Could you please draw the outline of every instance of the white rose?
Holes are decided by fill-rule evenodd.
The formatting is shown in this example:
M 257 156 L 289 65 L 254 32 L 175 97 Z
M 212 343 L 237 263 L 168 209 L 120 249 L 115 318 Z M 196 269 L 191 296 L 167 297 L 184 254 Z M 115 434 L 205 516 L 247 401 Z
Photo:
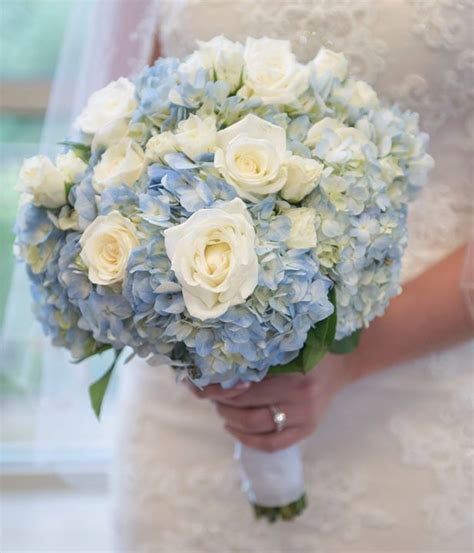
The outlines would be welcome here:
M 243 56 L 243 49 L 242 45 L 231 41 L 222 36 L 218 36 L 207 42 L 198 41 L 199 49 L 199 53 L 206 68 L 214 70 L 218 80 L 226 81 L 230 86 L 232 91 L 239 85 L 242 74 L 242 70 L 244 61 Z
M 172 133 L 167 131 L 151 137 L 148 141 L 145 151 L 146 159 L 149 162 L 158 162 L 162 161 L 165 155 L 176 151 L 177 145 L 176 139 Z
M 132 82 L 125 78 L 120 78 L 116 81 L 113 81 L 105 87 L 93 93 L 90 97 L 86 107 L 76 119 L 75 124 L 82 132 L 89 134 L 93 134 L 98 132 L 105 127 L 118 121 L 130 118 L 135 110 L 138 106 L 138 102 L 135 98 L 135 87 Z
M 126 136 L 131 139 L 137 142 L 141 143 L 146 142 L 149 136 L 149 128 L 146 123 L 140 122 L 134 122 L 128 124 Z
M 66 204 L 65 181 L 64 175 L 56 168 L 49 158 L 43 155 L 38 155 L 24 160 L 19 176 L 19 181 L 17 187 L 19 191 L 32 195 L 34 204 L 38 206 L 43 206 L 47 208 L 57 208 Z
M 129 122 L 125 119 L 119 119 L 121 120 L 114 121 L 106 125 L 97 131 L 91 143 L 91 148 L 93 152 L 100 148 L 107 148 L 119 142 L 128 135 L 129 129 Z
M 290 248 L 295 248 L 304 249 L 316 247 L 317 243 L 317 238 L 315 226 L 316 216 L 316 211 L 312 208 L 303 207 L 301 208 L 294 208 L 282 213 L 286 216 L 290 218 L 291 226 L 290 235 L 286 242 L 287 246 Z
M 117 144 L 107 149 L 94 169 L 93 185 L 96 191 L 100 193 L 110 187 L 122 184 L 126 184 L 130 186 L 138 180 L 145 170 L 145 155 L 139 144 L 129 139 L 124 139 Z
M 97 217 L 85 230 L 80 240 L 82 250 L 80 254 L 81 259 L 88 268 L 88 277 L 91 282 L 101 285 L 109 285 L 120 282 L 125 278 L 128 261 L 133 248 L 139 245 L 134 225 L 117 211 L 113 211 L 107 215 Z
M 324 165 L 317 161 L 309 158 L 304 158 L 293 154 L 288 160 L 288 176 L 287 181 L 279 194 L 286 200 L 292 202 L 299 202 L 311 192 L 314 190 L 323 171 Z
M 286 133 L 284 129 L 268 122 L 252 114 L 251 113 L 238 122 L 217 133 L 217 149 L 215 155 L 214 164 L 229 184 L 233 186 L 241 197 L 254 201 L 258 200 L 261 196 L 280 191 L 287 180 L 287 168 Z
M 203 119 L 193 114 L 191 114 L 186 120 L 182 120 L 178 125 L 177 131 L 174 136 L 179 149 L 185 153 L 190 158 L 194 160 L 200 155 L 205 153 L 214 151 L 216 146 L 217 129 L 216 128 L 216 121 L 214 116 L 209 116 Z
M 324 74 L 328 74 L 342 81 L 347 77 L 348 62 L 344 54 L 335 52 L 325 48 L 321 48 L 314 60 L 310 63 L 310 67 L 315 71 L 317 76 L 321 78 Z
M 332 96 L 334 101 L 342 101 L 350 106 L 358 108 L 374 109 L 379 107 L 379 99 L 374 89 L 364 81 L 360 80 L 349 79 L 344 84 L 334 88 Z
M 295 56 L 292 52 L 290 42 L 285 40 L 277 40 L 266 38 L 257 39 L 247 38 L 244 53 L 244 88 L 238 93 L 246 97 L 254 95 L 262 99 L 265 104 L 272 104 L 290 103 L 296 100 L 308 87 L 308 68 L 298 63 Z
M 218 36 L 209 41 L 197 41 L 198 45 L 198 49 L 189 56 L 185 61 L 180 64 L 178 71 L 181 77 L 187 79 L 191 84 L 195 84 L 197 74 L 200 69 L 205 69 L 209 71 L 214 71 L 216 79 L 228 82 L 232 91 L 239 85 L 242 74 L 243 62 L 243 49 L 242 45 L 231 41 L 222 36 Z
M 184 223 L 164 231 L 166 251 L 178 280 L 182 287 L 184 302 L 191 316 L 203 320 L 218 317 L 227 311 L 231 306 L 244 303 L 247 297 L 251 295 L 258 282 L 258 263 L 255 251 L 255 233 L 252 221 L 242 200 L 238 198 L 214 208 L 198 210 Z
M 58 155 L 56 158 L 56 166 L 58 170 L 62 173 L 66 182 L 73 182 L 81 179 L 88 166 L 82 159 L 75 155 L 73 151 L 71 150 L 66 153 Z

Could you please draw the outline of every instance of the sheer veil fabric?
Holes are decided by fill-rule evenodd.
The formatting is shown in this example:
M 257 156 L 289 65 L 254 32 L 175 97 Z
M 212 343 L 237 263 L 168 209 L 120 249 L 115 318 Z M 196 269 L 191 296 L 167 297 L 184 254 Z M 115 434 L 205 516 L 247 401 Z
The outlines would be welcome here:
M 194 402 L 166 369 L 135 360 L 121 368 L 113 486 L 116 549 L 125 551 L 202 552 L 224 551 L 419 552 L 466 552 L 472 550 L 472 480 L 473 406 L 470 367 L 474 345 L 470 342 L 367 379 L 340 393 L 315 435 L 305 444 L 308 491 L 312 501 L 306 515 L 290 526 L 270 527 L 254 523 L 237 483 L 237 470 L 232 464 L 232 440 L 225 435 L 211 405 Z M 294 0 L 286 2 L 243 0 L 99 0 L 75 3 L 65 37 L 43 135 L 43 149 L 51 151 L 93 90 L 122 75 L 131 76 L 149 61 L 157 34 L 163 55 L 184 55 L 193 50 L 196 39 L 206 40 L 220 33 L 243 42 L 248 35 L 290 39 L 299 57 L 309 58 L 322 45 L 347 52 L 352 68 L 390 100 L 421 113 L 422 126 L 432 134 L 431 152 L 437 163 L 432 180 L 410 214 L 410 244 L 405 263 L 405 280 L 418 275 L 471 237 L 472 208 L 470 204 L 474 118 L 472 110 L 472 41 L 469 28 L 474 8 L 469 0 L 339 0 Z M 21 342 L 41 352 L 47 382 L 62 383 L 62 397 L 84 397 L 84 402 L 73 402 L 74 422 L 86 443 L 94 426 L 87 411 L 86 371 L 66 363 L 67 354 L 51 349 L 38 333 L 34 341 L 20 331 Z M 17 271 L 13 284 L 5 330 L 5 341 L 14 334 L 16 306 L 26 306 L 25 282 Z M 461 285 L 472 305 L 473 276 L 471 247 Z
M 32 314 L 28 280 L 23 266 L 16 265 L 7 301 L 4 323 L 1 332 L 0 343 L 4 361 L 1 371 L 8 371 L 8 379 L 21 389 L 28 391 L 39 366 L 40 370 L 40 389 L 36 420 L 35 461 L 49 462 L 63 457 L 65 448 L 95 454 L 97 445 L 109 441 L 110 428 L 101 428 L 90 409 L 87 388 L 93 373 L 101 373 L 108 362 L 107 356 L 77 365 L 71 364 L 69 352 L 51 346 Z M 146 0 L 74 0 L 71 6 L 55 74 L 39 147 L 40 152 L 53 157 L 62 150 L 59 142 L 69 135 L 75 118 L 84 106 L 90 94 L 120 76 L 131 76 L 148 62 L 153 46 L 156 4 Z
M 46 144 L 54 144 L 63 139 L 75 118 L 84 106 L 91 93 L 121 76 L 132 76 L 150 60 L 156 32 L 156 23 L 158 3 L 147 0 L 75 0 L 74 5 L 71 9 L 64 42 L 58 63 L 43 133 L 42 142 Z M 58 120 L 64 122 L 66 129 L 57 129 Z

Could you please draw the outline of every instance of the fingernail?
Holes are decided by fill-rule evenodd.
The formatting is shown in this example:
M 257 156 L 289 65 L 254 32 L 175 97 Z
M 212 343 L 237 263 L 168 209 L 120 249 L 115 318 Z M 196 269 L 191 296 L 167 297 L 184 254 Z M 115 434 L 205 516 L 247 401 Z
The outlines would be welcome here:
M 249 382 L 244 382 L 240 381 L 242 382 L 237 383 L 232 389 L 237 391 L 244 390 L 248 389 L 250 387 L 251 383 Z

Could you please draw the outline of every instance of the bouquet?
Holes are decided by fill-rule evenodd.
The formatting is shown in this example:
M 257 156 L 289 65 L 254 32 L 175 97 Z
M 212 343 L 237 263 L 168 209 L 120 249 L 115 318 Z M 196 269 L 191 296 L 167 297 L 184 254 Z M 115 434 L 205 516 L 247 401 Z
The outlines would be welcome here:
M 68 348 L 77 361 L 113 348 L 116 359 L 126 346 L 137 355 L 172 364 L 179 378 L 187 378 L 200 388 L 214 382 L 228 388 L 240 381 L 259 381 L 269 375 L 296 371 L 308 373 L 328 351 L 345 352 L 356 346 L 361 330 L 384 312 L 391 298 L 400 292 L 400 264 L 407 241 L 407 204 L 424 183 L 432 161 L 426 150 L 428 136 L 418 130 L 418 114 L 382 105 L 370 85 L 349 75 L 345 55 L 322 48 L 308 64 L 299 63 L 287 41 L 249 38 L 244 45 L 219 37 L 198 44 L 198 49 L 184 60 L 163 58 L 144 70 L 133 83 L 123 77 L 92 94 L 55 163 L 42 155 L 26 159 L 18 183 L 24 195 L 16 222 L 16 252 L 25 263 L 30 278 L 36 315 L 55 345 Z M 241 446 L 239 450 L 245 489 L 257 513 L 272 520 L 296 516 L 306 505 L 299 446 L 269 454 Z M 98 414 L 115 363 L 91 388 L 92 405 Z

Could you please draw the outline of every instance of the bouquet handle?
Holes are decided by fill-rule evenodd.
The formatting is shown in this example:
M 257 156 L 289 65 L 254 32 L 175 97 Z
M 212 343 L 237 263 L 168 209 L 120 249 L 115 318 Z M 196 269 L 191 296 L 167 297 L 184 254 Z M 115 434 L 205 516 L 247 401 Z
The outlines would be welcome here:
M 242 488 L 249 501 L 254 507 L 256 517 L 265 517 L 273 522 L 279 519 L 289 520 L 300 514 L 304 509 L 306 505 L 304 482 L 304 472 L 300 445 L 296 444 L 285 449 L 270 453 L 261 451 L 236 442 L 235 447 L 235 458 L 239 462 Z

